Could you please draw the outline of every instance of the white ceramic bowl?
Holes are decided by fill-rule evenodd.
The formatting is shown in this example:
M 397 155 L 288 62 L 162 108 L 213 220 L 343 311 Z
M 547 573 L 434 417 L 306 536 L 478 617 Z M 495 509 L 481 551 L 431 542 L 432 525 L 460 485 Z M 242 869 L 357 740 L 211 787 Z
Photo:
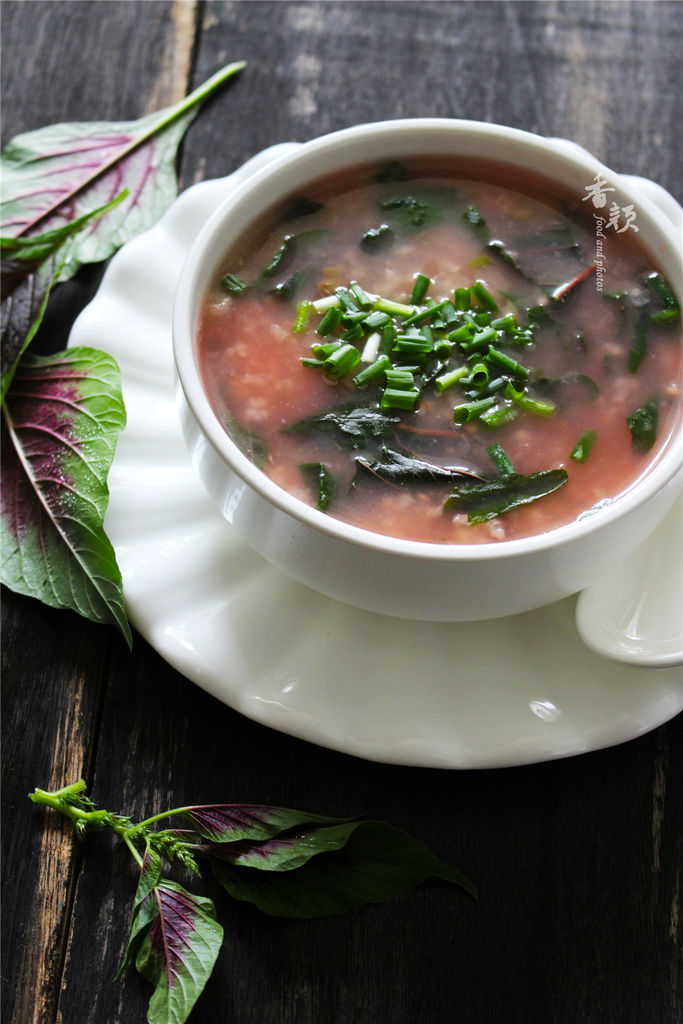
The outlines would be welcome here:
M 641 481 L 613 504 L 592 516 L 532 538 L 478 545 L 446 545 L 402 540 L 359 529 L 325 515 L 282 490 L 248 460 L 226 434 L 205 395 L 196 358 L 195 331 L 201 301 L 224 253 L 265 209 L 293 192 L 301 194 L 309 183 L 350 166 L 420 155 L 451 155 L 500 162 L 538 172 L 581 198 L 598 172 L 616 190 L 609 196 L 622 207 L 632 202 L 637 213 L 640 244 L 668 278 L 680 301 L 683 295 L 679 230 L 672 219 L 681 210 L 662 189 L 663 202 L 656 206 L 657 185 L 643 191 L 637 180 L 615 174 L 574 144 L 495 125 L 448 119 L 417 119 L 362 125 L 309 141 L 254 174 L 215 213 L 198 236 L 183 271 L 176 294 L 173 322 L 174 352 L 180 390 L 182 427 L 199 475 L 226 518 L 260 554 L 293 577 L 326 595 L 372 611 L 416 619 L 460 621 L 490 618 L 531 610 L 579 591 L 609 571 L 648 537 L 667 513 L 680 488 L 683 445 L 680 432 Z

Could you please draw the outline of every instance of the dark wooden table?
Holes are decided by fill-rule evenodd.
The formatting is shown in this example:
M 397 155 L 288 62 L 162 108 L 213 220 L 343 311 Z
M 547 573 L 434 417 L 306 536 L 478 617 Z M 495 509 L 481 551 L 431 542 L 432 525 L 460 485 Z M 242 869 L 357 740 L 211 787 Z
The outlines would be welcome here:
M 6 1024 L 132 1024 L 145 1019 L 149 989 L 132 969 L 116 981 L 135 878 L 126 856 L 103 836 L 79 846 L 65 823 L 27 801 L 34 786 L 53 788 L 84 776 L 96 802 L 139 818 L 165 807 L 216 801 L 268 802 L 334 814 L 360 813 L 393 822 L 421 838 L 472 877 L 482 892 L 478 904 L 450 888 L 431 883 L 385 906 L 364 908 L 339 918 L 297 924 L 271 919 L 243 904 L 220 903 L 227 936 L 215 972 L 191 1018 L 197 1024 L 458 1022 L 464 1024 L 674 1024 L 683 1020 L 680 902 L 683 822 L 683 718 L 621 746 L 561 761 L 507 770 L 449 771 L 371 763 L 296 740 L 245 719 L 180 676 L 138 635 L 131 654 L 113 631 L 5 592 L 3 606 L 3 1001 Z M 468 117 L 573 138 L 614 168 L 654 178 L 681 198 L 681 3 L 237 2 L 6 2 L 2 4 L 2 139 L 56 121 L 134 118 L 176 100 L 228 61 L 246 59 L 248 70 L 212 100 L 186 135 L 179 163 L 181 189 L 201 179 L 223 176 L 270 143 L 308 138 L 361 121 L 419 115 Z M 97 288 L 101 271 L 92 267 L 57 292 L 37 343 L 46 351 L 64 347 L 71 322 Z

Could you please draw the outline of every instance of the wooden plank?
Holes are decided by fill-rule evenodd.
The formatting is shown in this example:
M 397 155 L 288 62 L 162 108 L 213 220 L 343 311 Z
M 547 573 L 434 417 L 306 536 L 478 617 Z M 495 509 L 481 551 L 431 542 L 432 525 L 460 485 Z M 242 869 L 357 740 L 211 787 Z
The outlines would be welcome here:
M 3 734 L 3 932 L 12 939 L 3 945 L 3 1007 L 6 1021 L 18 1024 L 41 1024 L 55 1019 L 76 873 L 80 864 L 80 850 L 65 822 L 46 819 L 26 798 L 33 787 L 54 788 L 81 777 L 90 778 L 108 659 L 121 641 L 109 631 L 11 594 L 5 597 L 3 609 Z M 169 104 L 185 93 L 194 27 L 194 4 L 10 3 L 3 4 L 3 95 L 13 99 L 3 107 L 3 144 L 16 133 L 59 120 L 91 120 L 142 116 L 152 106 Z M 41 351 L 56 351 L 65 346 L 72 320 L 97 287 L 101 270 L 91 267 L 76 280 L 58 289 L 35 345 Z M 98 61 L 96 76 L 88 53 L 112 58 Z M 148 56 L 157 53 L 156 65 Z
M 127 854 L 102 835 L 76 851 L 66 828 L 25 799 L 30 788 L 88 775 L 96 801 L 136 818 L 188 802 L 247 800 L 382 818 L 415 834 L 470 875 L 481 888 L 478 904 L 436 883 L 392 903 L 321 922 L 283 923 L 231 902 L 206 881 L 227 933 L 216 972 L 191 1019 L 193 1024 L 286 1024 L 332 1020 L 337 1024 L 418 1021 L 506 1022 L 677 1024 L 681 1017 L 680 880 L 683 809 L 683 719 L 629 744 L 571 760 L 507 771 L 451 773 L 367 763 L 276 734 L 222 706 L 180 677 L 138 638 L 132 655 L 108 632 L 10 595 L 5 602 L 4 988 L 7 1024 L 144 1021 L 150 988 L 130 969 L 116 982 L 136 878 Z M 190 68 L 193 87 L 228 60 L 248 59 L 247 72 L 213 99 L 190 129 L 183 149 L 182 184 L 226 173 L 267 144 L 304 138 L 360 121 L 423 114 L 480 118 L 574 138 L 620 169 L 650 175 L 674 190 L 680 189 L 680 90 L 674 89 L 682 39 L 676 5 L 638 3 L 524 4 L 278 2 L 218 3 L 3 3 L 5 137 L 53 119 L 135 116 L 179 96 Z M 42 345 L 57 344 L 66 324 L 97 284 L 96 272 L 78 281 L 50 320 Z

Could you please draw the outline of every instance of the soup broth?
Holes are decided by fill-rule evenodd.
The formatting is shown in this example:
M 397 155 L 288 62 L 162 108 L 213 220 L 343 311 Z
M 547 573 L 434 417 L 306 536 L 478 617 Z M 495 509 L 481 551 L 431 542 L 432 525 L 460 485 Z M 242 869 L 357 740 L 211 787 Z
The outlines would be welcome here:
M 436 162 L 408 167 L 397 163 L 318 184 L 267 214 L 254 232 L 227 254 L 203 302 L 198 331 L 198 357 L 208 398 L 234 441 L 276 483 L 301 500 L 360 528 L 412 540 L 461 544 L 514 539 L 552 530 L 611 503 L 634 484 L 665 446 L 681 414 L 680 309 L 668 285 L 634 244 L 635 231 L 607 230 L 602 265 L 596 265 L 596 219 L 579 200 L 554 198 L 538 182 L 518 182 L 504 169 L 467 170 Z

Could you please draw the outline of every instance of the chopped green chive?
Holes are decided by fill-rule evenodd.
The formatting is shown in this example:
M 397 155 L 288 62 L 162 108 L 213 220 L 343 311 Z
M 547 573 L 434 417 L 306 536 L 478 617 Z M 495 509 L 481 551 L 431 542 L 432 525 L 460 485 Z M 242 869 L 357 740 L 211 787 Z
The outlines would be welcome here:
M 464 365 L 449 371 L 439 376 L 435 379 L 435 386 L 438 391 L 442 392 L 461 380 L 469 374 L 469 367 Z
M 588 430 L 580 437 L 577 443 L 569 455 L 573 460 L 581 463 L 585 462 L 592 449 L 597 438 L 597 432 L 594 430 Z
M 223 289 L 230 294 L 238 295 L 249 289 L 247 283 L 235 275 L 229 273 L 220 279 L 220 284 Z
M 321 336 L 326 336 L 333 332 L 341 321 L 342 316 L 342 312 L 338 305 L 328 307 L 317 328 L 317 333 Z
M 455 423 L 463 424 L 479 417 L 481 413 L 488 409 L 495 404 L 495 397 L 489 397 L 456 406 L 453 412 L 453 419 Z
M 407 317 L 411 316 L 416 310 L 413 306 L 379 297 L 374 303 L 374 309 L 380 311 L 384 312 L 392 316 Z
M 414 313 L 405 321 L 405 325 L 420 324 L 432 319 L 448 304 L 448 299 L 441 302 L 424 308 Z
M 476 332 L 476 325 L 473 323 L 467 323 L 452 331 L 448 336 L 448 340 L 451 342 L 460 344 L 470 342 L 473 338 Z
M 305 300 L 298 302 L 296 318 L 293 327 L 294 333 L 301 333 L 305 330 L 311 311 L 311 303 Z
M 416 304 L 420 303 L 426 294 L 432 282 L 429 277 L 421 273 L 416 276 L 410 302 Z
M 386 388 L 382 396 L 380 402 L 381 407 L 386 408 L 396 408 L 411 411 L 414 409 L 420 394 L 417 389 L 410 390 Z
M 312 346 L 312 352 L 315 358 L 320 359 L 325 359 L 335 351 L 342 347 L 342 342 L 337 340 L 325 343 L 314 343 Z
M 374 299 L 369 296 L 357 282 L 352 282 L 349 289 L 353 294 L 357 303 L 361 308 L 363 310 L 368 310 L 372 308 Z
M 383 354 L 377 358 L 374 362 L 367 366 L 357 375 L 353 379 L 356 386 L 361 388 L 380 379 L 384 376 L 386 371 L 390 370 L 392 364 L 389 356 Z
M 514 405 L 510 404 L 509 405 L 495 406 L 485 411 L 480 415 L 479 420 L 491 429 L 501 427 L 514 420 L 518 416 L 518 411 Z
M 500 444 L 493 444 L 486 449 L 489 456 L 495 466 L 503 476 L 513 475 L 515 471 L 510 459 L 503 448 Z
M 526 380 L 529 376 L 529 370 L 513 359 L 494 347 L 490 347 L 485 358 L 492 363 L 504 370 L 512 376 L 521 378 Z
M 490 342 L 498 340 L 498 334 L 494 327 L 489 327 L 475 333 L 469 341 L 460 342 L 463 351 L 468 352 L 477 351 L 487 347 Z
M 364 323 L 367 328 L 374 330 L 385 326 L 391 323 L 391 318 L 387 313 L 380 310 L 374 310 L 374 311 L 366 315 L 364 319 Z
M 486 385 L 489 380 L 489 372 L 488 368 L 484 362 L 476 362 L 470 368 L 469 378 L 468 378 L 467 382 L 471 387 L 480 388 Z
M 333 294 L 311 302 L 311 306 L 314 311 L 318 313 L 323 313 L 331 308 L 339 306 L 339 300 L 337 296 Z
M 498 306 L 494 299 L 486 287 L 483 281 L 477 280 L 474 285 L 470 288 L 470 293 L 476 301 L 487 309 L 493 311 L 498 311 Z
M 360 353 L 356 347 L 350 344 L 342 344 L 327 356 L 323 365 L 324 370 L 333 377 L 339 378 L 343 376 L 354 369 L 360 361 Z

